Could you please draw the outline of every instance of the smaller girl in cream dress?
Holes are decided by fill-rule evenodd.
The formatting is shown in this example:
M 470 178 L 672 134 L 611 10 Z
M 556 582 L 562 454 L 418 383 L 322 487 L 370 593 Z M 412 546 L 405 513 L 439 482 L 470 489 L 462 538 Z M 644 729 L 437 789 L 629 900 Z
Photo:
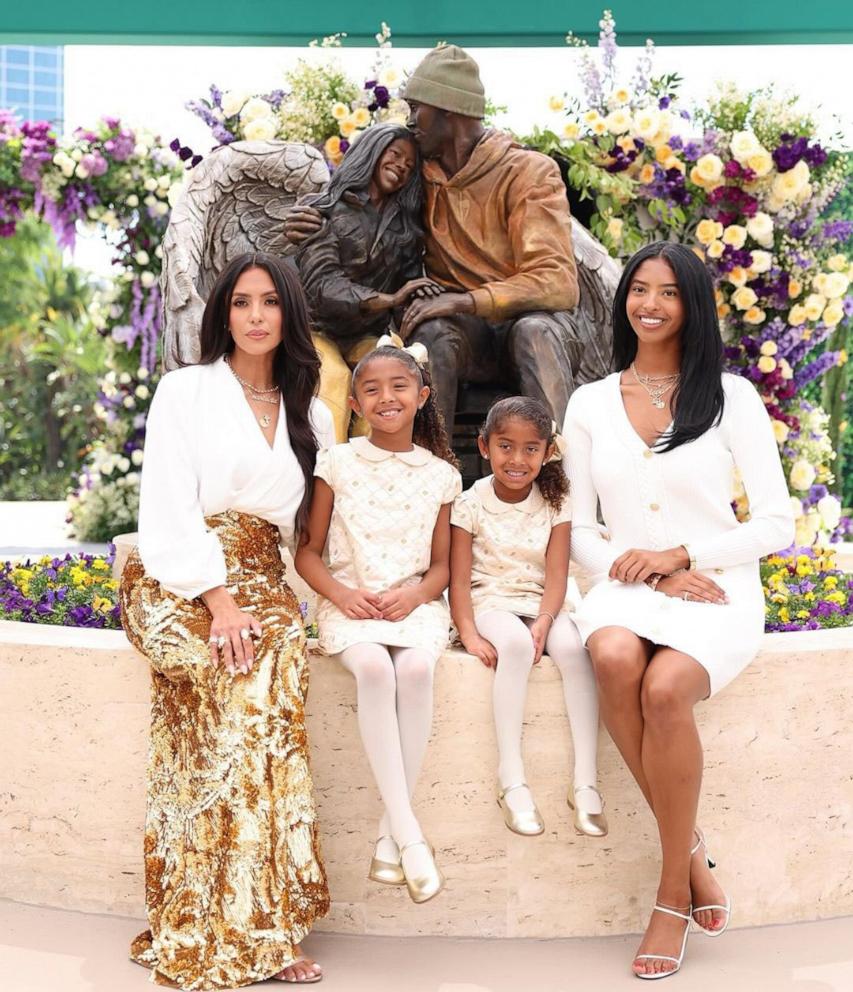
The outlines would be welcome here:
M 526 782 L 520 747 L 528 678 L 532 667 L 546 651 L 561 673 L 574 746 L 574 786 L 567 803 L 574 811 L 575 830 L 590 836 L 604 836 L 608 829 L 597 784 L 598 699 L 592 666 L 570 614 L 572 603 L 566 600 L 568 578 L 571 520 L 567 480 L 560 463 L 562 439 L 541 402 L 521 396 L 500 400 L 491 407 L 478 441 L 481 455 L 490 462 L 494 474 L 479 480 L 455 501 L 451 517 L 452 531 L 450 599 L 454 622 L 465 649 L 495 671 L 493 702 L 499 757 L 497 800 L 508 828 L 522 835 L 542 834 L 545 826 Z
M 434 668 L 449 639 L 449 612 L 443 593 L 449 580 L 450 506 L 461 490 L 461 480 L 437 409 L 428 371 L 407 350 L 383 345 L 365 356 L 353 370 L 352 407 L 370 425 L 370 438 L 358 436 L 318 454 L 307 538 L 295 557 L 296 569 L 318 594 L 319 647 L 325 653 L 334 655 L 356 677 L 359 729 L 385 808 L 368 876 L 386 884 L 406 884 L 413 902 L 423 902 L 439 893 L 445 882 L 410 804 L 431 732 Z

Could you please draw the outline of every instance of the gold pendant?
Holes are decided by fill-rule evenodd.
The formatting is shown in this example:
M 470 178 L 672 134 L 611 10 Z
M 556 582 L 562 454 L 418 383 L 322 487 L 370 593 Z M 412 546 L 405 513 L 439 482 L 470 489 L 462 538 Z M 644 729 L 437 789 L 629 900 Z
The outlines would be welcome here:
M 271 423 L 271 418 L 268 414 L 263 414 L 259 419 L 259 423 L 261 427 L 265 429 L 269 427 Z

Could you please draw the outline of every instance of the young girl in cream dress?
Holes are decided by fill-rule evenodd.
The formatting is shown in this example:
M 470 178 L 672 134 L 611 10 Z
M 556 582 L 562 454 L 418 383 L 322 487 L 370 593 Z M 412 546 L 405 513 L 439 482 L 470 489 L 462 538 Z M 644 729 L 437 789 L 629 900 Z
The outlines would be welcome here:
M 448 642 L 449 613 L 443 594 L 449 580 L 450 506 L 461 490 L 461 480 L 436 406 L 428 372 L 405 350 L 383 345 L 364 357 L 354 369 L 352 407 L 370 425 L 370 437 L 355 437 L 318 455 L 307 540 L 296 553 L 296 569 L 318 594 L 319 647 L 334 656 L 356 677 L 360 732 L 385 808 L 368 877 L 387 884 L 405 884 L 414 902 L 423 902 L 438 894 L 445 882 L 410 804 L 431 731 L 433 668 Z
M 450 598 L 454 621 L 465 649 L 496 670 L 492 697 L 499 754 L 497 800 L 509 829 L 523 835 L 541 834 L 545 827 L 526 781 L 521 750 L 521 737 L 528 678 L 533 667 L 546 651 L 561 673 L 574 746 L 574 785 L 567 802 L 574 811 L 575 830 L 590 836 L 605 836 L 607 827 L 597 783 L 598 704 L 593 669 L 570 614 L 573 605 L 566 600 L 571 524 L 567 479 L 560 463 L 559 437 L 544 406 L 535 399 L 519 396 L 498 401 L 490 410 L 479 439 L 480 452 L 490 463 L 494 474 L 479 480 L 456 500 L 453 506 Z

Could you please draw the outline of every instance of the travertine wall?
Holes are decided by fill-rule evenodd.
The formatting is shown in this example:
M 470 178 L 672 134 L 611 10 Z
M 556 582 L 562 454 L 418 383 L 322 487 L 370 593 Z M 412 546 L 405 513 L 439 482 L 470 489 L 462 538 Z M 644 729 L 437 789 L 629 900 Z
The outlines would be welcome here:
M 309 705 L 313 763 L 334 906 L 323 929 L 361 933 L 551 937 L 636 931 L 643 925 L 656 888 L 657 847 L 654 824 L 604 732 L 601 739 L 601 782 L 612 832 L 603 841 L 575 836 L 564 798 L 570 781 L 570 745 L 558 672 L 546 659 L 531 678 L 525 734 L 528 777 L 546 821 L 546 834 L 536 838 L 517 837 L 504 828 L 494 797 L 495 748 L 490 709 L 491 673 L 466 655 L 448 653 L 437 671 L 435 728 L 415 804 L 449 882 L 446 891 L 425 906 L 413 906 L 403 890 L 376 885 L 365 880 L 380 803 L 358 738 L 353 679 L 330 659 L 314 658 Z M 142 915 L 141 835 L 143 822 L 148 680 L 144 661 L 130 650 L 122 634 L 0 623 L 0 723 L 4 743 L 0 768 L 0 897 L 90 911 Z M 766 636 L 763 652 L 743 676 L 699 711 L 707 760 L 701 814 L 724 885 L 734 897 L 736 926 L 852 914 L 853 901 L 853 630 Z

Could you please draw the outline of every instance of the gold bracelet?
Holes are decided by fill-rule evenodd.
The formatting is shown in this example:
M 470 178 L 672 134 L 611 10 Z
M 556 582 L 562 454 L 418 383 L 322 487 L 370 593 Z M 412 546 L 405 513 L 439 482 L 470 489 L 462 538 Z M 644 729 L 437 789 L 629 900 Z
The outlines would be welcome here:
M 541 611 L 536 618 L 537 620 L 542 617 L 545 616 L 549 617 L 553 625 L 555 621 L 554 615 L 547 611 Z

